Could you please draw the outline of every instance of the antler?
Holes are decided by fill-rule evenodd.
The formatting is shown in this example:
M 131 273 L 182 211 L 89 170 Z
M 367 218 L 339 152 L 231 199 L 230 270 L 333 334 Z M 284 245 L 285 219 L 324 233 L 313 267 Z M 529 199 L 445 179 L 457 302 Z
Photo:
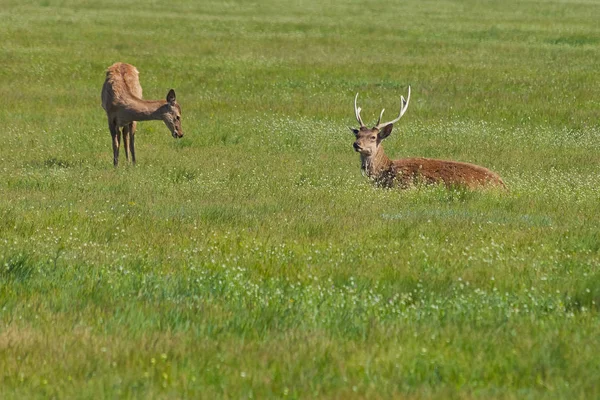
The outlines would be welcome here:
M 385 110 L 386 109 L 382 109 L 382 110 L 379 117 L 376 125 L 379 125 L 382 117 Z
M 382 110 L 376 126 L 377 129 L 380 130 L 386 126 L 393 124 L 400 120 L 406 111 L 409 103 L 411 90 L 410 85 L 408 88 L 408 93 L 406 101 L 402 95 L 401 98 L 401 108 L 398 117 L 392 121 L 380 124 L 380 121 L 383 115 L 383 113 L 385 109 Z
M 365 126 L 360 115 L 361 109 L 360 107 L 357 107 L 357 102 L 358 94 L 357 92 L 354 103 L 354 107 L 355 115 L 357 120 L 360 125 L 360 127 L 364 127 Z

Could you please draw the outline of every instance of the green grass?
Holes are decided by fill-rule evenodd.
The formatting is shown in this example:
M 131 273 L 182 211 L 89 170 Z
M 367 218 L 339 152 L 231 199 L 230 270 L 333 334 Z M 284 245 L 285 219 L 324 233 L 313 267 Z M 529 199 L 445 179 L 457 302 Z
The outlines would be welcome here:
M 592 1 L 352 1 L 169 2 L 7 1 L 0 8 L 0 142 L 0 398 L 477 398 L 486 399 L 561 398 L 588 399 L 600 397 L 600 215 L 600 137 L 598 68 L 600 49 L 600 4 Z M 408 112 L 384 145 L 390 157 L 425 156 L 480 163 L 501 174 L 509 192 L 448 190 L 432 186 L 405 191 L 375 189 L 360 173 L 358 154 L 352 152 L 353 96 L 360 91 L 364 119 L 372 124 L 383 106 L 391 117 L 410 83 L 413 92 Z M 174 87 L 183 110 L 184 139 L 173 140 L 162 122 L 140 122 L 136 139 L 138 165 L 113 168 L 110 136 L 99 98 L 105 68 L 117 60 L 137 65 L 146 99 L 162 98 Z

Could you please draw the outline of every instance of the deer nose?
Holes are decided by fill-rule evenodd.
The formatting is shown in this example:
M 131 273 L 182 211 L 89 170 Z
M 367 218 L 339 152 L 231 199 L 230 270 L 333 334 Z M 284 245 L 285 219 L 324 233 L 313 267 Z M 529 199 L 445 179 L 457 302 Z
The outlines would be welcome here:
M 353 149 L 354 147 L 355 151 L 359 151 L 360 149 L 360 145 L 356 142 L 353 143 Z

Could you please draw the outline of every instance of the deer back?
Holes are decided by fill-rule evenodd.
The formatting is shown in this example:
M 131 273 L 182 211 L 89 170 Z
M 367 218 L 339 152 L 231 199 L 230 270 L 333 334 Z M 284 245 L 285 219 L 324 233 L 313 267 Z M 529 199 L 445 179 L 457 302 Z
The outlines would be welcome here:
M 408 186 L 418 182 L 434 184 L 441 183 L 447 186 L 465 186 L 471 188 L 475 188 L 490 185 L 506 186 L 499 175 L 484 167 L 469 163 L 416 157 L 418 158 L 406 158 L 393 161 L 393 174 L 398 183 L 402 186 Z
M 108 111 L 114 106 L 127 103 L 131 99 L 142 99 L 142 88 L 139 81 L 139 72 L 133 65 L 117 62 L 109 67 L 106 72 L 106 77 L 102 92 L 102 104 L 104 109 Z

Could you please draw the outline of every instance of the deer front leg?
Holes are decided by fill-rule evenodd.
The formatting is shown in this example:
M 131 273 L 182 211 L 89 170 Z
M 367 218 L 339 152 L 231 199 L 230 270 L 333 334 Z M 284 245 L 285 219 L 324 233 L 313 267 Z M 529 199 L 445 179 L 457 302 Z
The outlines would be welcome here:
M 113 156 L 113 161 L 114 167 L 118 167 L 119 147 L 120 145 L 121 135 L 120 131 L 116 125 L 116 123 L 113 123 L 109 122 L 109 127 L 111 134 L 112 138 Z

